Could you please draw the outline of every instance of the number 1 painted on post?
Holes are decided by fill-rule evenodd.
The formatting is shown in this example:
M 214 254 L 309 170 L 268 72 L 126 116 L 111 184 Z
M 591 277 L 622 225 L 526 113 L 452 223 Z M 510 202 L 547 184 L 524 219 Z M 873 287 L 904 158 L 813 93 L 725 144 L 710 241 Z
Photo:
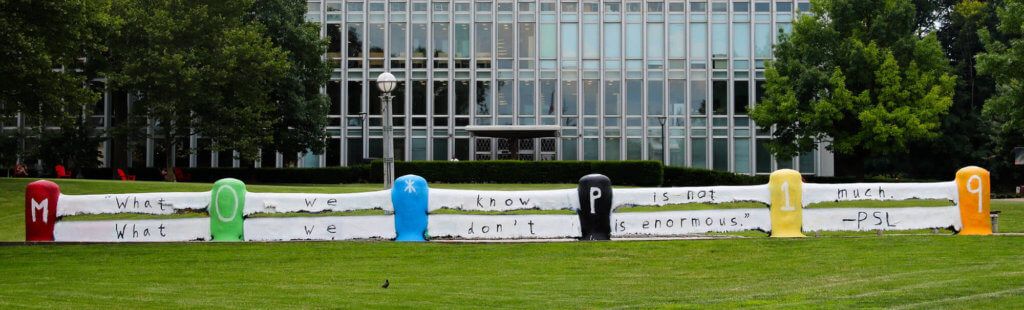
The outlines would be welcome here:
M 791 205 L 791 201 L 788 182 L 783 182 L 781 186 L 780 187 L 781 189 L 784 193 L 785 201 L 785 205 L 780 208 L 781 210 L 786 211 L 792 211 L 796 208 Z

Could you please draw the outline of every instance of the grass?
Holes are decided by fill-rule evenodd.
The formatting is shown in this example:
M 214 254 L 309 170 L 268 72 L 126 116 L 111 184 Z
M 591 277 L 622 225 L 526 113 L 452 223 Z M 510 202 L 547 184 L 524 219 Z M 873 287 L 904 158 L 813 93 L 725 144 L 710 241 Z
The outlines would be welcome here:
M 974 237 L 948 236 L 904 236 L 896 237 L 775 239 L 762 238 L 689 241 L 662 241 L 471 244 L 372 242 L 201 243 L 9 246 L 0 249 L 0 307 L 83 308 L 287 308 L 310 307 L 381 308 L 567 308 L 658 307 L 681 308 L 867 308 L 1015 308 L 1024 303 L 1024 253 L 1024 238 L 1011 236 Z M 392 283 L 388 289 L 379 288 L 386 278 Z
M 960 236 L 938 235 L 840 237 L 838 233 L 816 238 L 788 239 L 757 238 L 701 240 L 480 244 L 370 242 L 186 243 L 152 244 L 50 244 L 0 246 L 0 308 L 30 307 L 51 308 L 290 308 L 305 307 L 388 308 L 448 308 L 452 306 L 482 308 L 838 308 L 1015 308 L 1024 303 L 1024 236 Z M 58 180 L 64 194 L 173 191 L 208 191 L 211 184 Z M 0 179 L 0 240 L 23 241 L 24 187 L 29 179 Z M 378 190 L 379 184 L 331 185 L 248 186 L 252 192 L 348 192 Z M 1024 232 L 1024 201 L 994 200 L 992 210 L 1001 210 L 1000 231 Z M 575 185 L 466 184 L 430 184 L 436 188 L 472 188 L 504 190 L 571 188 Z M 760 207 L 764 205 L 739 203 L 726 205 L 685 205 L 629 208 L 621 212 Z M 817 207 L 880 207 L 869 201 L 845 204 L 824 204 Z M 913 201 L 889 206 L 949 205 L 941 201 Z M 764 237 L 762 232 L 745 232 L 738 235 Z M 393 284 L 387 290 L 379 287 L 386 278 Z M 843 236 L 875 233 L 843 232 Z

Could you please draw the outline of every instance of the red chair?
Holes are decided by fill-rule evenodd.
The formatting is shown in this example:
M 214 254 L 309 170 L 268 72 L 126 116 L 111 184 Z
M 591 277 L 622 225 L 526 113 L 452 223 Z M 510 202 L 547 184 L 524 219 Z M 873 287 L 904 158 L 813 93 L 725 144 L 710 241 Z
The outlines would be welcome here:
M 55 169 L 57 173 L 57 178 L 68 178 L 72 176 L 71 171 L 66 170 L 64 166 L 60 165 L 56 165 Z
M 124 171 L 122 169 L 118 168 L 117 171 L 122 181 L 134 181 L 136 180 L 136 176 L 134 175 L 126 175 Z
M 177 181 L 190 181 L 192 178 L 191 174 L 187 174 L 183 172 L 180 168 L 175 167 L 173 170 Z

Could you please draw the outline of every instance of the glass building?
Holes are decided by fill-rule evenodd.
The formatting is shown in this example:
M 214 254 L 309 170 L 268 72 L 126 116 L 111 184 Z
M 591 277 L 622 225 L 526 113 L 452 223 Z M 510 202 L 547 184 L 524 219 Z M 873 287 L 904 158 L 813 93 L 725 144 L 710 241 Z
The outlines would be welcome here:
M 791 158 L 773 158 L 764 148 L 770 132 L 758 130 L 746 113 L 763 95 L 765 61 L 772 59 L 772 45 L 779 35 L 791 31 L 791 23 L 800 12 L 809 10 L 809 2 L 769 1 L 562 1 L 531 0 L 464 1 L 460 0 L 354 1 L 308 1 L 306 20 L 321 24 L 321 35 L 331 42 L 325 57 L 333 68 L 331 81 L 322 89 L 331 99 L 328 128 L 331 137 L 323 155 L 263 153 L 255 163 L 238 162 L 231 152 L 201 151 L 177 160 L 179 166 L 200 167 L 314 167 L 351 165 L 382 156 L 383 139 L 380 94 L 372 79 L 388 70 L 401 81 L 394 93 L 395 157 L 399 160 L 477 160 L 510 159 L 515 152 L 521 160 L 659 160 L 668 165 L 704 168 L 747 174 L 766 174 L 776 169 L 791 168 L 806 174 L 833 176 L 833 155 L 823 148 Z M 104 165 L 117 167 L 150 166 L 165 159 L 151 138 L 145 144 L 103 143 Z M 477 137 L 466 128 L 470 126 L 556 126 L 557 137 L 521 139 L 516 149 L 505 139 Z M 107 94 L 92 116 L 106 128 L 130 107 L 131 96 Z M 195 136 L 182 144 L 201 148 L 212 141 Z
M 320 23 L 330 45 L 326 57 L 334 67 L 333 78 L 324 91 L 332 98 L 329 147 L 317 164 L 329 166 L 353 164 L 365 159 L 382 157 L 382 126 L 379 93 L 372 79 L 386 70 L 401 80 L 394 101 L 396 158 L 400 160 L 446 160 L 453 156 L 463 160 L 511 159 L 507 139 L 473 137 L 466 125 L 558 125 L 558 137 L 519 140 L 519 160 L 659 160 L 669 165 L 705 168 L 748 174 L 768 173 L 775 169 L 792 168 L 808 174 L 833 175 L 832 156 L 823 149 L 791 158 L 772 158 L 763 145 L 769 133 L 757 130 L 746 112 L 763 95 L 764 63 L 772 57 L 772 46 L 778 35 L 790 31 L 795 15 L 810 8 L 807 2 L 771 1 L 503 1 L 309 1 L 307 20 Z

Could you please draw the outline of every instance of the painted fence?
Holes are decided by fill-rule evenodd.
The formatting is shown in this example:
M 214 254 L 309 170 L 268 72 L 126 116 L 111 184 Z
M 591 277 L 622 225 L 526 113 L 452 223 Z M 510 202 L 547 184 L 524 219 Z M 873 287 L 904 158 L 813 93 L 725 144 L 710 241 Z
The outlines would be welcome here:
M 963 235 L 991 235 L 989 216 L 989 173 L 980 167 L 967 167 L 958 171 L 954 181 L 929 183 L 869 183 L 823 184 L 804 183 L 798 172 L 786 169 L 774 172 L 766 185 L 612 189 L 611 181 L 603 175 L 584 176 L 576 189 L 525 191 L 498 191 L 431 189 L 422 177 L 411 175 L 400 177 L 392 190 L 361 193 L 329 194 L 293 193 L 252 193 L 237 179 L 222 179 L 208 192 L 140 193 L 85 195 L 64 195 L 53 181 L 37 181 L 26 186 L 25 215 L 27 241 L 113 242 L 342 240 L 366 239 L 420 241 L 431 239 L 534 239 L 575 238 L 583 240 L 604 240 L 629 237 L 667 237 L 701 233 L 755 230 L 769 232 L 771 237 L 803 237 L 809 231 L 851 231 L 949 228 Z M 910 199 L 945 199 L 952 205 L 943 207 L 878 208 L 806 208 L 819 202 L 873 200 L 887 201 Z M 769 205 L 765 208 L 638 212 L 614 212 L 632 206 L 661 206 L 692 203 L 717 204 L 730 202 L 754 202 Z M 189 214 L 202 216 L 205 211 L 206 217 L 85 221 L 61 221 L 62 217 L 74 215 L 132 213 L 155 215 Z M 384 210 L 386 215 L 323 216 L 318 213 L 366 210 Z M 576 214 L 501 214 L 518 210 L 571 210 Z M 481 211 L 474 214 L 437 214 L 440 210 Z

